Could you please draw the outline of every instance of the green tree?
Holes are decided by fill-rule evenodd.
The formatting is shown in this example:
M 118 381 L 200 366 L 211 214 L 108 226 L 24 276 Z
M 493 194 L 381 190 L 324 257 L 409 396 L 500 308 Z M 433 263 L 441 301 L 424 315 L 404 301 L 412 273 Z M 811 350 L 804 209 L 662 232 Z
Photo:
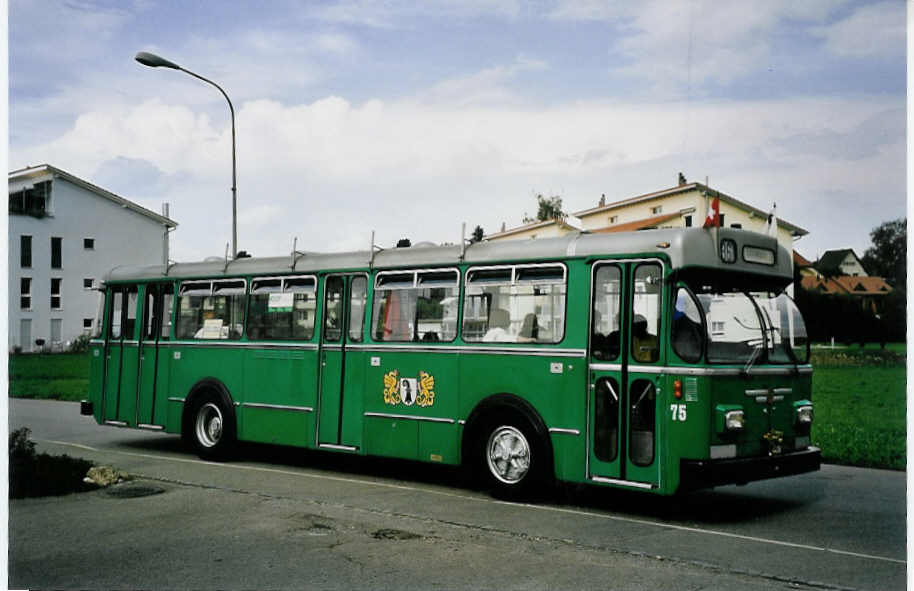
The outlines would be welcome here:
M 546 221 L 562 217 L 566 214 L 562 210 L 562 199 L 559 195 L 554 195 L 548 198 L 541 194 L 537 194 L 537 200 L 538 204 L 537 221 Z
M 477 225 L 472 233 L 471 239 L 471 243 L 481 242 L 484 236 L 484 232 L 483 228 L 479 225 Z
M 906 217 L 886 222 L 872 230 L 870 234 L 872 245 L 864 254 L 862 261 L 869 274 L 885 278 L 894 288 L 904 290 L 906 283 Z
M 529 217 L 525 212 L 523 220 L 524 223 L 532 223 L 538 221 L 547 221 L 564 217 L 566 213 L 562 211 L 562 198 L 558 195 L 547 197 L 540 193 L 536 195 L 537 203 L 537 214 L 535 219 Z

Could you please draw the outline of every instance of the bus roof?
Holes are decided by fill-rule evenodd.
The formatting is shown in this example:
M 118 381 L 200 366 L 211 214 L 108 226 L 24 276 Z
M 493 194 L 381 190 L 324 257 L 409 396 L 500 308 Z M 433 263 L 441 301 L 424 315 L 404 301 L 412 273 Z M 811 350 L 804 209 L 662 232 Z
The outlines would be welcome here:
M 372 261 L 368 250 L 334 253 L 299 252 L 293 261 L 292 256 L 247 258 L 161 265 L 116 267 L 105 276 L 105 281 L 130 281 L 163 278 L 192 278 L 255 275 L 279 275 L 297 273 L 311 273 L 333 270 L 411 268 L 450 266 L 461 264 L 493 264 L 513 262 L 556 260 L 575 258 L 664 256 L 674 270 L 689 267 L 698 267 L 746 273 L 764 277 L 785 285 L 793 280 L 791 255 L 772 237 L 740 229 L 719 228 L 717 244 L 713 232 L 698 228 L 685 228 L 597 234 L 575 233 L 556 238 L 472 243 L 467 246 L 462 261 L 460 246 L 414 246 L 376 251 Z M 774 265 L 746 262 L 744 246 L 774 253 Z M 721 261 L 718 244 L 725 239 L 734 241 L 738 260 L 729 264 Z

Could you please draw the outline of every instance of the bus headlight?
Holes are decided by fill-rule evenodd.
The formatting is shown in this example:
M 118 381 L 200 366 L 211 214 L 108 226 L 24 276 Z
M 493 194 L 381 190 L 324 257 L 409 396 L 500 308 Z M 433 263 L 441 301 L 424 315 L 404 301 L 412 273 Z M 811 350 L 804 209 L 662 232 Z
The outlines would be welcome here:
M 745 420 L 744 411 L 740 410 L 730 410 L 725 413 L 724 427 L 728 431 L 740 431 L 744 429 L 745 425 Z
M 729 435 L 734 435 L 744 430 L 745 426 L 745 414 L 741 405 L 716 405 L 715 420 L 715 428 L 718 435 L 727 439 Z

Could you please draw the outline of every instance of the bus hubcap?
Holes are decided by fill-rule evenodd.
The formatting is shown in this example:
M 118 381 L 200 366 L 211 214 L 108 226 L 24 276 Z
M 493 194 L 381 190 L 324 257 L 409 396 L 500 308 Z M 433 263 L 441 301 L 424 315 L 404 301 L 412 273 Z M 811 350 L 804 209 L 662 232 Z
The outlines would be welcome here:
M 221 411 L 216 404 L 210 402 L 202 406 L 197 416 L 196 425 L 195 429 L 198 441 L 205 447 L 212 447 L 218 444 L 221 437 L 223 420 Z
M 490 472 L 500 481 L 507 484 L 514 484 L 522 480 L 528 472 L 530 467 L 530 446 L 522 432 L 511 426 L 501 426 L 493 431 L 488 441 L 487 448 L 487 461 Z

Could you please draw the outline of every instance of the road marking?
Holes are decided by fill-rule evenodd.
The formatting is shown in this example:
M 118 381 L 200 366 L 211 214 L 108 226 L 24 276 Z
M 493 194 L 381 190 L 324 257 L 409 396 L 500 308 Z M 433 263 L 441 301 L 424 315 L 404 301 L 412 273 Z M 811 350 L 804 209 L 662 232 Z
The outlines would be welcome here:
M 603 514 L 584 510 L 503 501 L 482 497 L 476 497 L 411 486 L 319 474 L 312 474 L 281 469 L 214 462 L 196 459 L 180 458 L 151 454 L 96 448 L 82 444 L 52 440 L 36 440 L 48 443 L 74 447 L 101 453 L 111 453 L 128 456 L 210 466 L 280 474 L 354 484 L 367 485 L 406 491 L 420 492 L 471 501 L 526 508 L 536 510 L 577 515 L 640 525 L 657 527 L 671 530 L 710 535 L 766 544 L 808 550 L 905 565 L 907 561 L 887 557 L 854 552 L 734 533 L 672 524 L 659 523 L 647 520 Z

